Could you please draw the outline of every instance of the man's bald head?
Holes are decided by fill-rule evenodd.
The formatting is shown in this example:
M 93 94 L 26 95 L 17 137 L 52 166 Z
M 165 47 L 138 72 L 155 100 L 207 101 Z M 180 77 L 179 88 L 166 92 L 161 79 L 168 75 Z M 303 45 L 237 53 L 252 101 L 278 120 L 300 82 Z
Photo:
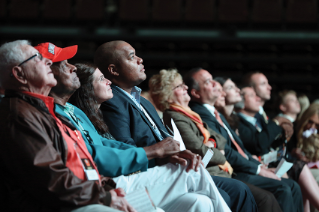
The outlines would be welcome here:
M 113 84 L 116 85 L 124 90 L 129 91 L 135 86 L 139 85 L 140 83 L 146 79 L 146 76 L 142 58 L 137 56 L 134 48 L 128 43 L 124 41 L 112 41 L 101 45 L 97 50 L 95 54 L 94 61 L 105 77 L 112 81 Z
M 118 50 L 120 49 L 121 45 L 126 44 L 126 43 L 127 42 L 118 40 L 119 41 L 113 41 L 102 44 L 96 51 L 94 55 L 94 62 L 95 64 L 101 71 L 106 77 L 110 77 L 110 73 L 107 71 L 110 64 L 112 64 L 117 65 L 119 56 L 119 52 Z

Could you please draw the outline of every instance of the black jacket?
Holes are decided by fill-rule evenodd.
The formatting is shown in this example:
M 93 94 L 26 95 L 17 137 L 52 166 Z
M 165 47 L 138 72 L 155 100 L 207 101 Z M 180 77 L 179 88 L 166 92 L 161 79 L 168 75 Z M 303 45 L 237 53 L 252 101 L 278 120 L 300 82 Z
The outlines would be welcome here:
M 111 86 L 113 91 L 113 98 L 105 102 L 103 102 L 100 108 L 103 114 L 104 120 L 107 125 L 108 125 L 110 133 L 119 141 L 139 147 L 143 147 L 150 146 L 160 141 L 153 128 L 151 124 L 145 115 L 136 105 L 131 98 L 130 98 L 125 94 L 117 87 L 112 84 Z M 153 105 L 147 100 L 141 96 L 140 102 L 149 115 L 152 119 L 160 131 L 163 138 L 167 137 L 166 135 L 167 131 L 160 119 Z
M 249 160 L 245 159 L 242 155 L 239 154 L 236 148 L 233 144 L 227 132 L 218 122 L 215 117 L 211 114 L 209 110 L 201 104 L 194 102 L 190 102 L 189 107 L 194 111 L 200 115 L 203 121 L 207 123 L 210 128 L 223 136 L 227 139 L 227 143 L 225 147 L 225 155 L 227 160 L 232 166 L 235 172 L 243 172 L 255 175 L 258 168 L 259 162 L 252 158 L 250 153 L 246 150 L 241 139 L 237 135 L 230 127 L 228 123 L 224 117 L 220 114 L 221 119 L 230 131 L 235 140 L 238 144 L 243 150 L 249 158 Z
M 245 147 L 249 152 L 258 156 L 260 156 L 269 152 L 271 146 L 275 147 L 278 146 L 283 143 L 283 140 L 279 139 L 278 140 L 279 136 L 281 136 L 283 129 L 279 126 L 273 121 L 269 119 L 268 125 L 263 118 L 261 122 L 262 126 L 262 130 L 259 132 L 255 126 L 254 126 L 243 118 L 242 116 L 238 115 L 239 119 L 239 124 L 238 128 L 239 134 L 242 140 Z M 276 143 L 274 141 L 277 139 Z

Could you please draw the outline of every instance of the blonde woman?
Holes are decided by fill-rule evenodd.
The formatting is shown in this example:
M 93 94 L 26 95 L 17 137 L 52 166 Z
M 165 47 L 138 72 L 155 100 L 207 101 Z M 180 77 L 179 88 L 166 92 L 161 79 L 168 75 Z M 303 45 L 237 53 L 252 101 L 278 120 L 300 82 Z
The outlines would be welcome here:
M 300 118 L 301 119 L 297 122 L 296 131 L 297 146 L 298 148 L 302 148 L 303 146 L 303 142 L 304 138 L 303 133 L 308 130 L 313 129 L 317 131 L 318 129 L 319 131 L 319 103 L 312 103 L 308 108 L 303 114 Z M 308 161 L 309 161 L 308 157 L 307 160 Z
M 180 74 L 175 70 L 161 70 L 159 74 L 153 76 L 149 82 L 150 94 L 157 108 L 164 112 L 163 115 L 163 120 L 166 125 L 171 126 L 171 119 L 173 119 L 180 132 L 187 149 L 188 149 L 195 153 L 199 154 L 203 157 L 209 149 L 214 150 L 214 155 L 207 165 L 207 169 L 212 176 L 216 185 L 220 189 L 224 189 L 231 198 L 230 207 L 233 211 L 253 211 L 257 210 L 256 202 L 254 204 L 254 197 L 258 205 L 258 211 L 281 211 L 280 208 L 272 194 L 252 185 L 247 184 L 248 186 L 234 179 L 226 179 L 231 177 L 232 168 L 226 160 L 224 153 L 224 148 L 226 141 L 222 136 L 209 128 L 206 123 L 203 122 L 199 115 L 190 109 L 188 105 L 190 98 L 187 92 L 188 88 L 184 83 Z M 246 200 L 243 199 L 243 195 L 245 195 Z M 264 205 L 260 207 L 263 203 Z
M 312 134 L 308 133 L 309 137 L 307 137 L 303 138 L 303 145 L 301 150 L 303 151 L 305 155 L 311 162 L 309 165 L 310 167 L 314 167 L 318 168 L 319 162 L 318 164 L 319 158 L 319 135 L 317 134 Z
M 305 111 L 306 110 L 307 110 L 310 105 L 310 103 L 309 98 L 304 94 L 300 94 L 302 95 L 298 95 L 298 99 L 300 106 L 300 112 L 297 118 L 297 120 L 301 120 L 300 119 L 302 115 Z

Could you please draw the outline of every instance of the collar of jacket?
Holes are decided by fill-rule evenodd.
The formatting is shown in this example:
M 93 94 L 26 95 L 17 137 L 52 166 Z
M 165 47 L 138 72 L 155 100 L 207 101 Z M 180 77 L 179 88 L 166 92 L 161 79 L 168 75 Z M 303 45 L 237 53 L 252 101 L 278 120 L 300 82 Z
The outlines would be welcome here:
M 8 98 L 16 97 L 22 99 L 38 109 L 49 114 L 50 114 L 48 109 L 46 105 L 41 99 L 25 94 L 18 91 L 10 90 L 6 90 L 6 92 L 5 97 Z M 76 130 L 75 126 L 67 119 L 57 113 L 55 113 L 56 117 L 60 119 L 61 120 L 63 124 L 67 125 L 70 129 L 75 130 Z M 55 108 L 55 103 L 54 106 Z
M 33 106 L 39 110 L 43 112 L 51 115 L 51 116 L 55 123 L 54 117 L 49 113 L 49 111 L 47 107 L 44 102 L 40 99 L 32 96 L 27 95 L 18 91 L 12 90 L 6 90 L 5 98 L 19 98 L 25 101 Z M 71 129 L 71 130 L 75 130 L 77 129 L 68 119 L 57 113 L 55 113 L 56 117 L 61 120 L 61 122 Z M 59 145 L 57 144 L 55 144 L 56 149 L 61 155 L 64 163 L 66 163 L 66 156 L 65 152 L 67 148 L 65 147 L 67 146 L 65 142 L 64 138 L 62 138 L 64 143 L 61 146 L 62 149 L 59 149 Z M 57 125 L 56 126 L 58 129 Z

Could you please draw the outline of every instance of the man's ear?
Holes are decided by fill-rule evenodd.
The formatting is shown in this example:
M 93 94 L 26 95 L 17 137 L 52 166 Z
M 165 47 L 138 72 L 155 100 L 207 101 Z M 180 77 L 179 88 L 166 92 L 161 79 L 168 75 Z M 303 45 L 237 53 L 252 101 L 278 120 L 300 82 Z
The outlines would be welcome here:
M 11 71 L 12 77 L 16 78 L 19 82 L 23 84 L 27 84 L 27 80 L 25 76 L 24 72 L 21 67 L 15 66 L 14 66 Z
M 287 110 L 286 105 L 285 107 L 282 103 L 281 105 L 280 103 L 279 108 L 282 112 L 286 112 Z
M 109 71 L 111 75 L 118 76 L 119 76 L 119 73 L 118 73 L 115 65 L 114 64 L 110 64 L 108 67 L 108 71 Z
M 198 90 L 194 89 L 192 89 L 190 93 L 191 93 L 191 98 L 194 98 L 199 99 L 201 97 Z

